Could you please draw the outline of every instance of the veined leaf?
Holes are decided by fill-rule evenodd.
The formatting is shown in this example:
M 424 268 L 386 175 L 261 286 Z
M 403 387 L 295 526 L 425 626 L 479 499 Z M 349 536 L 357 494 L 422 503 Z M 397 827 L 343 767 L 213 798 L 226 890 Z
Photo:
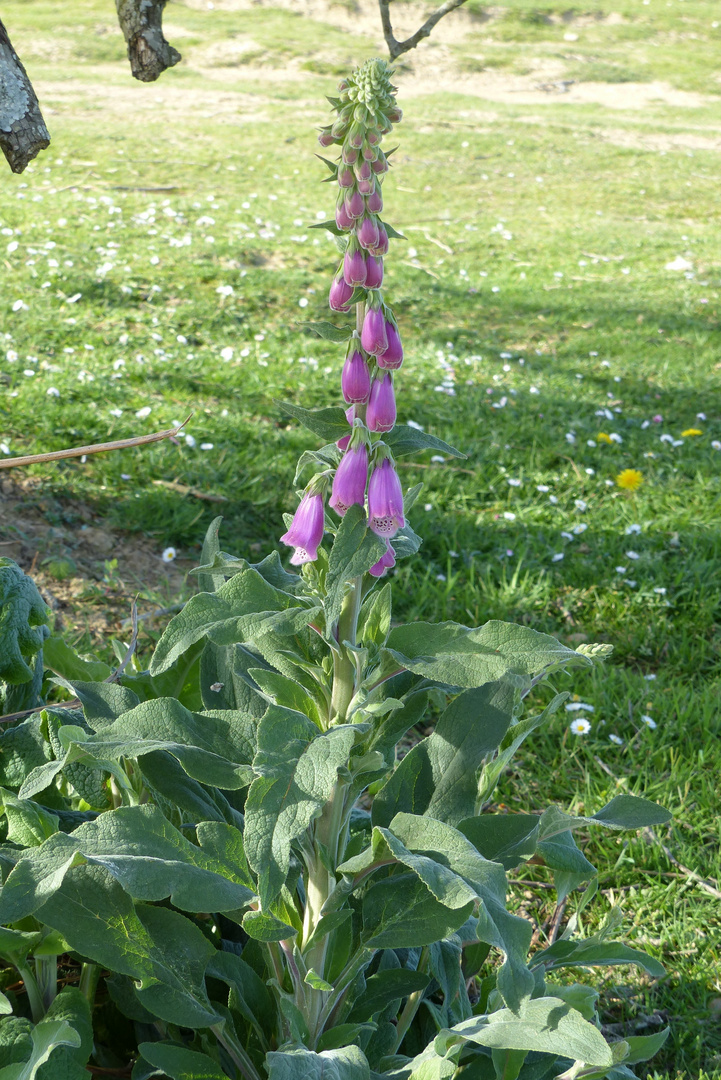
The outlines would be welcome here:
M 349 1019 L 356 1023 L 365 1021 L 383 1010 L 392 1002 L 400 1001 L 416 991 L 423 990 L 431 980 L 429 974 L 406 968 L 392 968 L 379 971 L 366 979 L 365 989 L 354 1003 Z
M 531 857 L 536 849 L 539 821 L 539 816 L 530 814 L 513 814 L 488 813 L 467 818 L 459 822 L 457 827 L 486 859 L 501 863 L 506 870 L 515 868 L 522 859 Z
M 414 873 L 393 875 L 370 886 L 363 898 L 362 911 L 363 915 L 362 944 L 369 949 L 393 949 L 423 946 L 446 937 L 463 925 L 473 909 L 473 901 L 460 908 L 449 909 L 435 899 Z
M 478 783 L 478 806 L 482 805 L 489 799 L 495 788 L 501 775 L 514 756 L 520 746 L 531 733 L 541 726 L 553 715 L 568 696 L 567 691 L 556 695 L 540 714 L 522 719 L 510 726 L 495 757 L 483 764 Z
M 339 768 L 345 765 L 355 738 L 353 727 L 338 727 L 321 734 L 306 716 L 272 705 L 261 721 L 258 733 L 258 752 L 253 764 L 255 771 L 260 774 L 252 783 L 246 800 L 244 837 L 248 861 L 257 874 L 262 907 L 266 910 L 280 891 L 287 875 L 290 863 L 290 845 L 320 813 L 336 782 Z
M 446 454 L 452 457 L 464 459 L 468 456 L 442 440 L 421 430 L 403 424 L 399 424 L 383 436 L 384 440 L 391 448 L 395 457 L 411 454 L 427 449 Z
M 496 621 L 491 621 L 478 628 L 470 629 L 454 622 L 434 624 L 418 622 L 396 627 L 390 633 L 385 651 L 391 668 L 395 665 L 425 676 L 445 685 L 464 687 L 474 687 L 509 676 L 516 676 L 520 685 L 530 685 L 530 679 L 556 668 L 573 665 L 592 666 L 592 660 L 580 655 L 549 636 L 524 626 Z
M 0 679 L 11 685 L 23 684 L 32 680 L 34 672 L 34 659 L 43 646 L 47 631 L 46 627 L 49 611 L 33 581 L 10 558 L 0 557 Z
M 149 1064 L 160 1070 L 172 1080 L 227 1080 L 227 1075 L 223 1069 L 206 1054 L 188 1049 L 185 1047 L 168 1043 L 152 1042 L 139 1043 L 138 1049 L 143 1059 Z
M 475 812 L 478 795 L 476 774 L 486 757 L 497 749 L 510 725 L 514 701 L 514 688 L 508 683 L 493 682 L 461 693 L 445 710 L 432 734 L 412 748 L 375 798 L 372 809 L 373 823 L 386 826 L 399 811 L 436 817 L 454 825 Z
M 368 1063 L 362 1051 L 357 1046 L 348 1046 L 318 1053 L 304 1049 L 294 1049 L 286 1051 L 277 1051 L 269 1053 L 266 1060 L 269 1073 L 269 1080 L 370 1080 L 370 1071 Z
M 307 410 L 290 403 L 277 401 L 276 403 L 283 411 L 292 416 L 300 422 L 307 428 L 328 442 L 334 442 L 350 433 L 350 428 L 343 409 L 339 407 L 332 407 L 316 410 Z
M 641 968 L 654 978 L 661 978 L 665 973 L 665 969 L 658 961 L 639 950 L 634 949 L 620 942 L 591 940 L 568 940 L 560 939 L 547 949 L 536 952 L 530 962 L 531 968 L 542 964 L 547 970 L 568 967 L 614 966 L 624 964 L 632 964 Z
M 73 868 L 67 874 L 61 888 L 40 909 L 39 918 L 62 934 L 73 949 L 117 973 L 130 976 L 140 983 L 137 993 L 142 1004 L 166 1022 L 188 1027 L 205 1027 L 219 1020 L 207 998 L 203 978 L 208 963 L 216 948 L 193 923 L 180 914 L 169 909 L 141 904 L 134 906 L 129 896 L 104 867 L 87 865 Z
M 565 1057 L 592 1065 L 610 1067 L 613 1063 L 611 1049 L 597 1028 L 559 998 L 543 997 L 524 1002 L 517 1013 L 504 1009 L 479 1017 L 474 1017 L 440 1033 L 434 1044 L 437 1053 L 444 1054 L 456 1040 L 469 1041 L 489 1048 L 540 1051 Z
M 352 337 L 353 331 L 353 327 L 349 325 L 344 327 L 338 327 L 327 321 L 321 321 L 317 322 L 308 322 L 302 325 L 305 329 L 320 338 L 337 343 L 348 341 Z
M 26 1061 L 5 1066 L 0 1069 L 0 1080 L 36 1080 L 39 1070 L 48 1060 L 56 1049 L 66 1047 L 79 1047 L 81 1042 L 79 1034 L 64 1020 L 43 1020 L 32 1028 L 30 1034 L 32 1045 L 30 1056 Z

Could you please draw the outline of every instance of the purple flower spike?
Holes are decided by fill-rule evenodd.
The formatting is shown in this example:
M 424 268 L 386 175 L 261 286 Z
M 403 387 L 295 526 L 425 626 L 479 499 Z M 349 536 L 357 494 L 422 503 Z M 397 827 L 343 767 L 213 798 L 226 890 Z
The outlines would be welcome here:
M 350 300 L 353 293 L 353 289 L 344 279 L 341 274 L 332 281 L 329 296 L 329 305 L 332 311 L 345 312 L 349 310 Z
M 341 386 L 344 399 L 347 403 L 362 404 L 367 402 L 371 393 L 371 382 L 368 366 L 360 351 L 355 350 L 345 359 L 341 380 Z M 380 428 L 376 430 L 388 430 Z
M 393 323 L 386 319 L 385 328 L 388 345 L 382 354 L 378 354 L 378 364 L 381 368 L 394 370 L 400 368 L 403 361 L 403 349 L 401 340 L 397 329 Z
M 348 188 L 352 187 L 355 181 L 354 174 L 350 168 L 346 168 L 338 172 L 338 180 L 339 186 L 343 188 Z
M 296 548 L 290 560 L 292 565 L 298 566 L 316 560 L 318 552 L 318 547 L 322 540 L 324 531 L 324 513 L 323 496 L 319 494 L 310 494 L 306 492 L 303 496 L 288 530 L 280 539 L 283 544 Z
M 378 243 L 379 235 L 379 227 L 375 218 L 367 216 L 363 218 L 356 232 L 357 239 L 361 246 L 366 249 L 371 249 L 375 255 Z
M 366 261 L 362 251 L 358 250 L 353 251 L 347 250 L 344 256 L 344 266 L 343 273 L 345 281 L 352 286 L 365 286 L 367 278 L 367 270 Z
M 368 572 L 375 577 L 382 577 L 388 569 L 395 566 L 395 556 L 389 541 L 386 541 L 387 545 L 387 549 L 381 559 L 370 568 Z
M 394 427 L 396 420 L 396 406 L 391 373 L 386 373 L 381 378 L 376 377 L 371 385 L 366 414 L 366 425 L 371 432 L 388 432 Z
M 378 228 L 379 239 L 377 243 L 371 246 L 371 253 L 375 256 L 384 256 L 388 253 L 389 245 L 388 235 L 386 230 L 382 223 L 379 223 Z
M 385 321 L 382 311 L 369 308 L 365 316 L 361 334 L 361 344 L 366 352 L 373 355 L 384 352 L 388 346 Z
M 350 229 L 354 223 L 354 219 L 348 216 L 343 202 L 336 208 L 335 218 L 338 228 L 345 230 Z
M 348 216 L 353 219 L 359 218 L 363 214 L 365 207 L 364 199 L 358 190 L 354 190 L 351 194 L 346 196 L 345 201 L 345 209 Z
M 368 449 L 362 442 L 359 446 L 351 447 L 344 453 L 333 480 L 331 497 L 329 501 L 330 505 L 342 518 L 352 505 L 357 504 L 364 505 L 368 471 Z
M 389 458 L 384 458 L 380 465 L 376 466 L 372 473 L 368 489 L 369 526 L 376 534 L 387 539 L 393 537 L 405 524 L 403 509 L 403 498 L 401 485 L 394 466 Z
M 366 206 L 368 211 L 375 214 L 380 213 L 383 208 L 383 199 L 380 189 L 377 185 L 374 190 L 369 194 L 366 200 Z
M 365 286 L 369 289 L 379 289 L 383 281 L 384 268 L 382 259 L 378 259 L 369 254 L 366 259 L 366 279 Z

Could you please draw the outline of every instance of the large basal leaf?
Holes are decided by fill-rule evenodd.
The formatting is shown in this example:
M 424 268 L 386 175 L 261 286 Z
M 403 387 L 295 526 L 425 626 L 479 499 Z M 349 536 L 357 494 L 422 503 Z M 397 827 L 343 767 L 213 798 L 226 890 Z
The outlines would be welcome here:
M 272 705 L 261 721 L 258 733 L 258 752 L 252 766 L 258 775 L 251 785 L 245 805 L 245 845 L 249 863 L 258 875 L 259 891 L 263 908 L 267 908 L 279 893 L 289 869 L 291 844 L 320 813 L 336 782 L 339 768 L 345 766 L 356 735 L 353 727 L 338 727 L 321 735 L 306 716 Z
M 392 1002 L 398 1002 L 413 993 L 425 989 L 430 981 L 429 974 L 406 968 L 391 968 L 379 971 L 366 979 L 365 989 L 354 1003 L 349 1019 L 356 1023 L 368 1020 L 383 1010 Z
M 473 908 L 473 900 L 460 908 L 450 909 L 435 899 L 420 879 L 413 873 L 393 875 L 370 886 L 363 898 L 362 908 L 363 924 L 361 940 L 365 947 L 373 949 L 388 949 L 411 948 L 428 945 L 453 933 L 466 921 Z
M 203 974 L 216 948 L 193 923 L 180 914 L 166 908 L 134 903 L 104 867 L 87 865 L 73 868 L 66 875 L 61 888 L 40 909 L 38 917 L 63 935 L 74 950 L 115 972 L 132 977 L 139 983 L 137 993 L 142 1005 L 165 1021 L 185 1027 L 206 1027 L 219 1020 L 206 996 Z
M 166 751 L 155 751 L 142 756 L 139 760 L 139 765 L 149 791 L 162 803 L 166 799 L 169 805 L 187 815 L 187 820 L 198 823 L 209 821 L 223 821 L 242 829 L 242 816 L 230 804 L 223 794 L 217 789 L 205 786 L 190 778 L 177 760 Z
M 191 1050 L 179 1045 L 156 1042 L 144 1042 L 139 1044 L 138 1049 L 144 1061 L 158 1069 L 173 1080 L 227 1080 L 227 1075 L 223 1069 L 206 1054 Z
M 509 1006 L 516 1009 L 533 988 L 533 978 L 525 965 L 532 933 L 531 922 L 507 912 L 505 904 L 507 883 L 505 873 L 500 865 L 484 859 L 463 834 L 451 826 L 428 817 L 399 813 L 391 823 L 391 830 L 411 852 L 421 854 L 438 866 L 445 867 L 465 881 L 473 890 L 481 902 L 478 913 L 477 938 L 500 949 L 506 955 L 506 961 L 498 973 L 498 988 Z M 431 878 L 421 877 L 430 889 L 434 885 Z M 419 873 L 419 867 L 413 866 L 414 871 Z
M 123 757 L 137 758 L 158 750 L 166 750 L 174 756 L 191 777 L 201 782 L 232 790 L 246 786 L 252 778 L 251 763 L 255 753 L 256 732 L 259 721 L 245 714 L 226 710 L 213 713 L 192 713 L 173 698 L 145 701 L 94 736 L 87 737 L 76 728 L 72 730 L 72 751 L 67 760 L 84 761 L 113 761 Z
M 335 442 L 350 433 L 350 428 L 343 409 L 339 407 L 330 407 L 312 411 L 286 402 L 277 401 L 276 404 L 285 412 L 296 419 L 307 428 L 324 439 L 326 443 Z
M 316 1053 L 302 1048 L 268 1053 L 266 1061 L 270 1080 L 370 1080 L 370 1071 L 368 1063 L 362 1051 L 355 1045 Z
M 325 707 L 299 683 L 280 673 L 266 668 L 250 668 L 248 672 L 267 698 L 267 702 L 285 707 L 302 713 L 320 725 L 323 720 L 327 720 L 329 709 L 329 701 L 324 702 Z
M 489 800 L 502 774 L 521 745 L 530 734 L 545 723 L 557 710 L 568 696 L 567 692 L 557 693 L 540 714 L 519 720 L 509 728 L 496 755 L 483 765 L 478 782 L 478 802 L 479 806 Z
M 72 840 L 64 833 L 55 833 L 41 847 L 30 849 L 23 854 L 11 871 L 0 891 L 0 923 L 10 924 L 36 912 L 60 887 L 67 872 L 77 859 L 77 850 Z
M 38 712 L 13 727 L 0 726 L 0 785 L 9 788 L 19 788 L 33 769 L 46 763 L 53 758 L 52 750 L 42 730 L 43 724 L 42 714 Z
M 356 504 L 349 508 L 339 526 L 329 557 L 329 562 L 326 582 L 327 594 L 325 603 L 326 625 L 329 631 L 338 619 L 348 582 L 368 571 L 381 557 L 386 552 L 386 544 L 368 526 L 364 508 Z
M 80 657 L 75 651 L 63 638 L 52 636 L 43 644 L 43 658 L 45 666 L 71 683 L 78 682 L 101 682 L 109 677 L 112 669 L 102 661 Z
M 178 615 L 169 622 L 159 641 L 150 663 L 150 675 L 155 676 L 166 670 L 196 642 L 213 633 L 217 643 L 229 644 L 233 641 L 243 641 L 248 629 L 244 624 L 238 625 L 241 619 L 251 616 L 258 620 L 259 614 L 281 611 L 300 603 L 294 596 L 268 583 L 257 570 L 250 568 L 232 577 L 213 593 L 201 593 L 191 598 Z M 218 640 L 223 631 L 231 640 L 227 641 Z M 233 638 L 237 628 L 238 636 Z
M 76 987 L 64 987 L 50 1005 L 44 1019 L 45 1021 L 66 1022 L 79 1036 L 79 1045 L 65 1045 L 56 1050 L 50 1064 L 40 1072 L 39 1080 L 88 1080 L 88 1074 L 85 1068 L 93 1050 L 93 1029 L 90 1005 L 84 994 Z
M 264 1048 L 272 1037 L 278 1022 L 278 1016 L 274 998 L 265 982 L 250 965 L 235 953 L 224 951 L 217 951 L 208 966 L 206 974 L 227 983 L 231 990 L 229 1005 L 231 1009 L 241 1013 L 245 1020 L 254 1027 Z
M 0 794 L 7 823 L 7 840 L 21 847 L 38 847 L 50 836 L 59 830 L 59 817 L 31 800 L 18 799 L 9 791 L 0 789 Z
M 417 814 L 427 814 L 454 825 L 475 813 L 478 795 L 476 774 L 486 757 L 497 749 L 510 725 L 514 702 L 514 690 L 510 684 L 493 682 L 463 692 L 445 710 L 432 734 L 412 748 L 375 798 L 372 810 L 373 824 L 388 825 L 398 811 Z
M 32 580 L 10 558 L 0 557 L 0 679 L 13 686 L 32 681 L 34 668 L 31 664 L 43 645 L 47 631 L 45 627 L 49 613 L 46 605 Z
M 427 449 L 432 449 L 440 453 L 444 453 L 457 458 L 464 458 L 468 456 L 442 440 L 416 428 L 401 424 L 397 424 L 392 430 L 383 436 L 384 440 L 390 447 L 396 457 L 410 454 Z
M 477 816 L 467 818 L 459 822 L 457 827 L 486 859 L 501 863 L 506 870 L 515 868 L 522 859 L 530 858 L 535 853 L 540 818 L 536 815 L 519 814 L 485 813 Z
M 96 682 L 76 682 L 71 683 L 73 690 L 82 703 L 84 716 L 90 728 L 95 731 L 112 723 L 124 713 L 130 710 L 140 703 L 141 699 L 130 688 L 116 683 Z
M 543 997 L 524 1002 L 516 1014 L 507 1008 L 481 1017 L 474 1017 L 440 1034 L 434 1044 L 436 1051 L 442 1054 L 457 1040 L 469 1041 L 489 1048 L 536 1051 L 562 1056 L 591 1065 L 610 1067 L 613 1063 L 611 1050 L 598 1029 L 559 998 Z
M 492 621 L 478 628 L 470 629 L 454 622 L 434 624 L 419 622 L 396 627 L 390 633 L 386 647 L 386 662 L 390 670 L 395 666 L 416 672 L 445 685 L 464 687 L 476 687 L 509 675 L 516 675 L 521 683 L 528 685 L 530 680 L 558 666 L 580 665 L 590 667 L 594 660 L 575 652 L 551 637 L 521 625 Z
M 260 694 L 258 684 L 248 676 L 248 671 L 265 663 L 262 656 L 253 652 L 246 646 L 238 644 L 227 646 L 218 645 L 209 640 L 202 651 L 200 666 L 200 680 L 203 703 L 206 708 L 216 710 L 230 709 L 247 713 L 260 719 L 267 707 L 267 700 Z

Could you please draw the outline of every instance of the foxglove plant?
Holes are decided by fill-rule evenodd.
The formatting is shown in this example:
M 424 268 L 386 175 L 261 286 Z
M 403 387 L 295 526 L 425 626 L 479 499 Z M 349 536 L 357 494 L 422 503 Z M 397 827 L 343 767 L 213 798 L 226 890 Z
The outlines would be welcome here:
M 401 118 L 386 64 L 374 59 L 341 83 L 321 144 L 340 148 L 340 160 L 326 162 L 339 189 L 335 218 L 327 223 L 343 250 L 328 300 L 334 312 L 356 307 L 355 327 L 320 323 L 316 331 L 347 346 L 339 386 L 348 409 L 283 407 L 327 442 L 301 456 L 295 482 L 313 470 L 282 538 L 301 574 L 287 572 L 276 552 L 254 565 L 219 551 L 217 518 L 205 539 L 198 594 L 168 624 L 145 672 L 126 655 L 117 671 L 79 657 L 54 636 L 42 645 L 45 662 L 77 697 L 78 708 L 47 708 L 0 732 L 0 779 L 8 828 L 0 853 L 0 955 L 22 978 L 26 996 L 1 997 L 0 1048 L 12 1046 L 9 1078 L 32 1077 L 49 1057 L 57 1075 L 80 1078 L 92 1053 L 101 1071 L 132 1058 L 134 1078 L 269 1080 L 529 1080 L 633 1077 L 628 1065 L 655 1054 L 665 1034 L 608 1043 L 600 1031 L 593 988 L 559 981 L 562 969 L 633 962 L 655 978 L 664 972 L 655 960 L 610 938 L 620 919 L 616 907 L 596 935 L 582 936 L 581 914 L 595 892 L 595 870 L 575 844 L 573 833 L 591 826 L 625 829 L 664 823 L 669 814 L 644 799 L 621 794 L 591 816 L 569 816 L 553 805 L 540 815 L 492 813 L 495 786 L 522 741 L 550 718 L 566 698 L 548 679 L 576 666 L 591 667 L 609 651 L 607 646 L 568 647 L 530 628 L 493 621 L 474 629 L 452 622 L 393 625 L 390 583 L 378 580 L 421 544 L 406 518 L 419 489 L 403 493 L 394 458 L 428 448 L 461 457 L 443 441 L 397 421 L 392 372 L 404 359 L 396 320 L 380 289 L 389 240 L 400 235 L 379 218 L 388 159 L 380 141 Z M 508 907 L 509 873 L 532 857 L 552 873 L 560 906 L 585 886 L 561 938 L 531 948 L 533 925 Z M 26 583 L 0 624 L 0 649 L 20 650 L 13 672 L 26 682 L 36 676 L 22 658 L 40 647 L 21 620 L 41 621 L 36 594 Z M 395 747 L 433 708 L 435 727 L 399 760 Z M 524 718 L 524 701 L 541 684 L 551 691 L 546 706 Z M 135 1030 L 135 1046 L 112 1044 L 112 1032 Z M 97 992 L 102 1019 L 91 1034 Z M 58 993 L 58 960 L 67 986 Z

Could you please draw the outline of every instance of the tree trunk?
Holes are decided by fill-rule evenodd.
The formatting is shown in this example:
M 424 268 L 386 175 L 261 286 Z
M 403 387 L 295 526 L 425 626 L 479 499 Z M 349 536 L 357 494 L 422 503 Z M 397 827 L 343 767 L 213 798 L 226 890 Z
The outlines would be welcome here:
M 156 80 L 164 70 L 176 64 L 182 57 L 164 38 L 162 30 L 162 15 L 166 0 L 115 0 L 120 25 L 126 41 L 132 74 L 138 80 L 148 82 Z
M 0 146 L 13 172 L 21 173 L 35 156 L 50 144 L 50 136 L 41 113 L 36 95 L 24 68 L 12 46 L 4 26 L 0 20 Z

